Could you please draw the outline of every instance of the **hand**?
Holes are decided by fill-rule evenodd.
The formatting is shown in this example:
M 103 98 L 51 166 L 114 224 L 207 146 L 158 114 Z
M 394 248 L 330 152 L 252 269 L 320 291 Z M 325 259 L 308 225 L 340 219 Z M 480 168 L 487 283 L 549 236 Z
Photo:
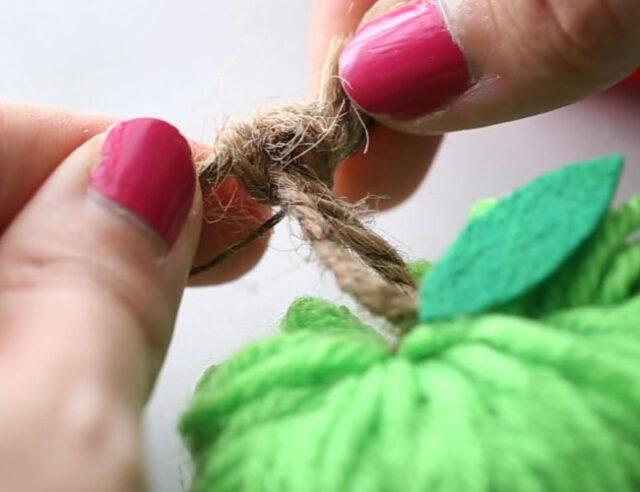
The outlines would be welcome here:
M 157 120 L 139 120 L 117 125 L 107 136 L 103 132 L 114 119 L 4 102 L 0 106 L 0 351 L 0 489 L 15 492 L 38 491 L 130 491 L 143 489 L 139 431 L 139 414 L 150 392 L 170 338 L 178 305 L 197 249 L 203 258 L 209 258 L 242 236 L 268 212 L 244 198 L 233 183 L 226 184 L 217 198 L 221 205 L 244 209 L 244 223 L 222 221 L 202 226 L 202 198 L 199 194 L 189 144 L 173 127 Z M 257 261 L 265 246 L 260 243 L 212 274 L 207 281 L 220 282 L 239 275 Z
M 119 119 L 112 116 L 76 113 L 58 109 L 0 100 L 0 236 L 20 211 L 63 160 L 68 155 L 81 144 L 99 133 L 104 131 Z M 213 208 L 208 211 L 215 217 L 233 217 L 233 220 L 217 220 L 203 223 L 200 242 L 194 263 L 200 265 L 242 239 L 271 216 L 271 211 L 249 199 L 236 182 L 227 180 L 222 188 L 215 191 L 215 199 L 209 200 Z M 192 280 L 191 284 L 204 285 L 219 284 L 236 279 L 251 269 L 261 258 L 267 246 L 267 238 L 255 242 L 209 273 Z M 209 150 L 201 144 L 192 142 L 196 158 Z
M 444 132 L 485 126 L 547 111 L 573 102 L 613 85 L 631 73 L 640 63 L 640 3 L 636 0 L 444 0 L 437 1 L 368 0 L 316 0 L 311 35 L 312 79 L 317 86 L 329 42 L 335 36 L 345 36 L 360 28 L 341 57 L 341 76 L 346 91 L 357 104 L 385 125 L 374 129 L 369 155 L 356 156 L 339 170 L 339 176 L 348 178 L 358 175 L 360 179 L 344 179 L 338 182 L 337 192 L 354 200 L 370 194 L 392 196 L 387 206 L 395 205 L 415 189 L 426 172 Z

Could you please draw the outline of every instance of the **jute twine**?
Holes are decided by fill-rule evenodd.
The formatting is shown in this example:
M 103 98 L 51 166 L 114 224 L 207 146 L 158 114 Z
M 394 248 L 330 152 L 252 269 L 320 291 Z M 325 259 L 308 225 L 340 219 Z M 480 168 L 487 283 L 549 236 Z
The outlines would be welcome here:
M 244 241 L 226 251 L 209 263 L 196 268 L 192 273 L 198 274 L 211 268 L 242 247 L 274 227 L 285 215 L 295 218 L 321 264 L 335 275 L 338 285 L 372 313 L 386 318 L 398 327 L 408 327 L 416 320 L 416 282 L 401 257 L 390 244 L 361 222 L 362 209 L 332 195 L 333 173 L 339 164 L 365 147 L 372 120 L 357 109 L 346 96 L 338 75 L 338 62 L 345 40 L 337 40 L 332 44 L 324 72 L 322 90 L 317 99 L 302 104 L 279 107 L 263 111 L 250 122 L 236 122 L 226 125 L 219 134 L 211 155 L 199 167 L 200 183 L 204 191 L 218 187 L 229 175 L 238 178 L 250 196 L 260 203 L 281 209 L 273 217 Z

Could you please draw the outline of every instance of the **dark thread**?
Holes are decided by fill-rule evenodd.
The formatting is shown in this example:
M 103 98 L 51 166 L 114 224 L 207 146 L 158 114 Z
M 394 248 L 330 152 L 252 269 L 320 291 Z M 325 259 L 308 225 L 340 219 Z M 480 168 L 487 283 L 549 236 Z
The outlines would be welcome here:
M 264 222 L 261 226 L 250 233 L 246 238 L 231 246 L 221 253 L 205 264 L 194 268 L 190 271 L 190 276 L 196 276 L 211 270 L 228 259 L 236 253 L 266 234 L 285 218 L 286 214 L 281 209 L 268 220 Z

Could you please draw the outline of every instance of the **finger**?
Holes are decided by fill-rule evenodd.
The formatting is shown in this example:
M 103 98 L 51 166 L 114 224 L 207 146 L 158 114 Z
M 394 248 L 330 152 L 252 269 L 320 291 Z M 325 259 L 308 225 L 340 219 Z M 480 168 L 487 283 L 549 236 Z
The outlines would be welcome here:
M 4 230 L 8 224 L 62 160 L 81 144 L 95 135 L 104 131 L 115 121 L 114 117 L 104 115 L 82 114 L 66 110 L 9 101 L 0 101 L 0 204 L 0 232 Z
M 615 84 L 633 71 L 640 59 L 640 3 L 635 0 L 543 0 L 468 0 L 414 1 L 381 0 L 368 15 L 365 23 L 341 55 L 341 73 L 345 89 L 357 104 L 385 124 L 405 132 L 425 135 L 488 125 L 547 111 L 570 103 Z
M 117 120 L 114 116 L 79 113 L 67 110 L 11 101 L 0 101 L 0 205 L 0 235 L 64 158 L 85 141 L 105 130 Z M 240 241 L 270 216 L 270 210 L 250 199 L 237 184 L 226 184 L 214 193 L 215 199 L 209 202 L 208 215 L 215 218 L 203 224 L 202 239 L 195 262 L 203 263 Z M 266 251 L 267 237 L 253 243 L 226 261 L 217 268 L 199 277 L 195 282 L 200 285 L 224 283 L 240 277 L 256 265 Z M 196 157 L 209 151 L 193 140 L 191 144 Z
M 2 327 L 0 367 L 0 401 L 12 402 L 0 421 L 0 475 L 8 491 L 41 490 L 44 483 L 53 491 L 118 491 L 141 490 L 141 472 L 138 433 L 139 412 L 147 397 L 166 350 L 181 297 L 196 250 L 201 222 L 201 198 L 197 192 L 195 172 L 188 143 L 172 126 L 158 120 L 142 119 L 122 123 L 113 128 L 107 137 L 96 137 L 83 145 L 63 162 L 9 227 L 0 241 L 0 323 Z
M 315 0 L 313 6 L 310 31 L 309 44 L 311 86 L 313 93 L 318 90 L 327 53 L 334 38 L 351 35 L 357 28 L 366 12 L 374 5 L 376 0 L 355 0 L 348 2 L 341 0 Z
M 220 254 L 239 243 L 249 236 L 273 215 L 271 209 L 252 200 L 237 179 L 229 178 L 217 188 L 205 193 L 204 202 L 205 215 L 198 249 L 193 266 L 205 265 Z M 233 254 L 223 262 L 210 270 L 190 278 L 190 286 L 201 286 L 216 285 L 235 280 L 251 270 L 264 256 L 271 235 L 270 231 Z
M 368 206 L 375 210 L 386 210 L 409 198 L 422 182 L 439 148 L 441 140 L 439 137 L 424 137 L 400 133 L 378 125 L 372 131 L 368 152 L 357 154 L 339 167 L 336 172 L 334 193 L 355 203 L 366 196 Z
M 420 184 L 422 178 L 427 172 L 440 142 L 440 137 L 419 137 L 405 134 L 387 127 L 377 127 L 372 131 L 369 151 L 365 154 L 359 154 L 346 162 L 340 167 L 335 177 L 335 191 L 337 195 L 346 197 L 350 200 L 357 201 L 369 196 L 369 205 L 376 209 L 382 210 L 390 208 L 400 203 L 414 192 Z M 342 0 L 316 0 L 313 11 L 310 40 L 311 80 L 312 90 L 317 91 L 321 78 L 322 70 L 331 41 L 338 36 L 348 36 L 354 32 L 365 14 L 374 4 L 376 0 L 355 0 L 347 3 Z

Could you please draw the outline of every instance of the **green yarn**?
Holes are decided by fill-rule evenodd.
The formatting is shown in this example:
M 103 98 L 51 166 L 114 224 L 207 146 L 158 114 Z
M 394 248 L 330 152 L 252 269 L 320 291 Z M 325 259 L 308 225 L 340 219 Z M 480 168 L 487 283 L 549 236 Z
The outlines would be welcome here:
M 291 307 L 278 334 L 247 347 L 224 364 L 207 372 L 198 385 L 193 401 L 181 420 L 180 431 L 193 457 L 196 470 L 193 492 L 636 492 L 640 486 L 640 245 L 627 239 L 640 228 L 640 197 L 605 215 L 587 241 L 539 285 L 485 314 L 420 324 L 397 345 L 397 351 L 348 310 L 317 299 L 302 298 Z M 411 267 L 417 277 L 433 275 L 426 263 Z
M 412 275 L 420 281 L 424 280 L 432 267 L 432 263 L 425 261 L 416 261 L 418 262 L 409 263 L 408 267 Z
M 329 302 L 313 298 L 302 298 L 297 301 L 289 310 L 281 326 L 282 331 L 290 333 L 314 331 L 325 333 L 334 331 L 347 333 L 356 332 L 371 335 L 372 331 L 367 325 L 362 322 L 345 307 L 338 307 Z
M 587 239 L 598 225 L 607 209 L 617 186 L 623 163 L 623 156 L 615 155 L 559 169 L 543 176 L 497 203 L 483 201 L 472 213 L 473 218 L 456 243 L 433 269 L 423 286 L 420 316 L 424 322 L 483 312 L 517 298 L 546 279 Z

